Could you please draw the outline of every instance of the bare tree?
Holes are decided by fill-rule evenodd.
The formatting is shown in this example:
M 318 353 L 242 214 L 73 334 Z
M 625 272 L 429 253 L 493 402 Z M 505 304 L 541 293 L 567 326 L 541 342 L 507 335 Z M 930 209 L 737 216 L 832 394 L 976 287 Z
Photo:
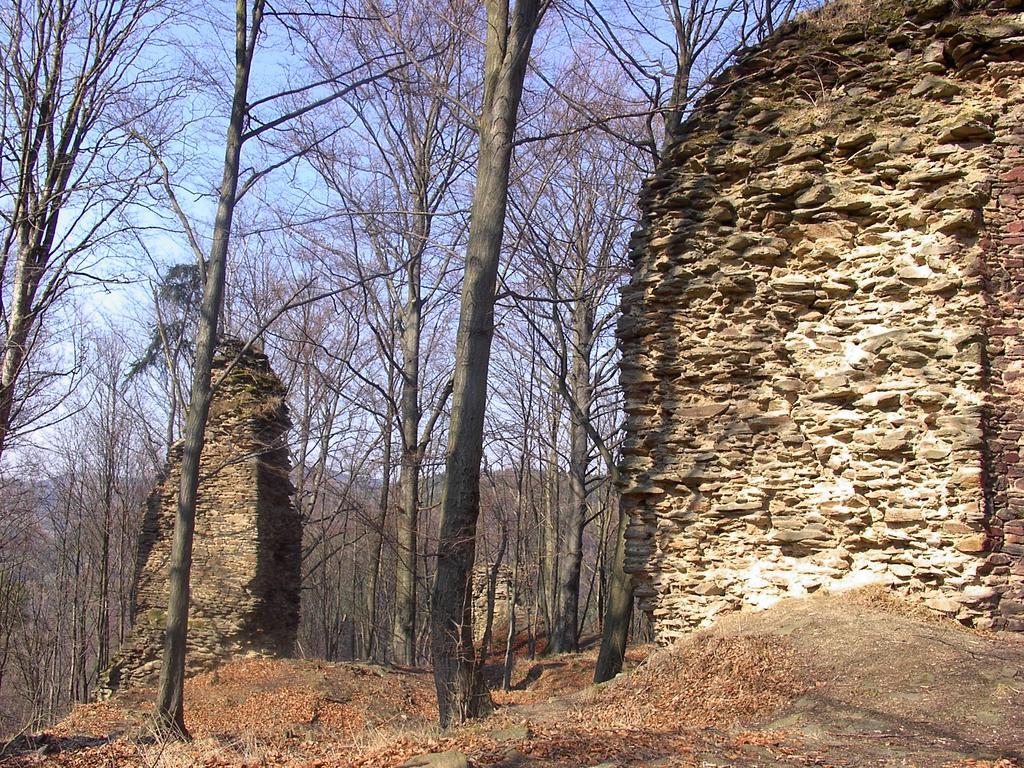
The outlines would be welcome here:
M 0 347 L 0 459 L 14 431 L 44 416 L 51 408 L 32 408 L 31 400 L 45 393 L 45 382 L 26 380 L 47 374 L 32 368 L 46 344 L 46 325 L 70 289 L 105 278 L 115 271 L 101 264 L 101 248 L 125 227 L 118 217 L 136 200 L 150 173 L 150 162 L 131 133 L 138 123 L 171 99 L 170 86 L 143 58 L 151 37 L 166 17 L 166 0 L 67 0 L 63 2 L 11 0 L 0 13 L 0 112 L 3 122 L 0 158 L 0 267 L 3 331 Z
M 264 0 L 253 0 L 251 10 L 245 0 L 236 0 L 234 61 L 235 75 L 225 147 L 225 159 L 211 246 L 204 279 L 204 290 L 195 345 L 195 362 L 184 439 L 181 477 L 170 562 L 170 576 L 166 639 L 161 669 L 155 720 L 157 730 L 165 736 L 186 738 L 183 694 L 190 586 L 190 575 L 200 461 L 211 395 L 211 371 L 224 292 L 229 239 L 238 190 L 240 160 L 248 108 L 249 79 L 265 10 Z
M 50 435 L 46 446 L 38 454 L 19 456 L 19 474 L 33 478 L 31 483 L 4 483 L 4 519 L 0 532 L 0 609 L 4 616 L 0 636 L 0 718 L 7 724 L 44 726 L 64 713 L 72 703 L 86 700 L 111 651 L 127 629 L 139 509 L 152 470 L 145 440 L 145 425 L 133 390 L 122 383 L 128 352 L 121 334 L 109 331 L 90 340 L 85 356 L 89 363 L 81 388 L 72 395 L 70 414 Z
M 374 387 L 360 378 L 379 365 L 377 352 L 360 336 L 361 315 L 351 308 L 340 309 L 347 302 L 362 308 L 359 290 L 339 302 L 308 305 L 283 317 L 281 323 L 267 331 L 267 351 L 284 361 L 281 372 L 289 388 L 295 433 L 292 450 L 296 460 L 296 501 L 304 520 L 305 541 L 304 554 L 303 644 L 306 653 L 320 654 L 329 659 L 375 658 L 381 632 L 376 609 L 383 529 L 381 510 L 387 509 L 391 483 L 390 428 L 394 420 L 387 402 Z M 382 482 L 375 487 L 372 475 L 379 471 Z
M 480 499 L 479 476 L 483 447 L 483 427 L 491 342 L 493 337 L 495 291 L 507 206 L 511 159 L 520 102 L 533 38 L 548 5 L 547 0 L 517 0 L 513 8 L 508 0 L 487 0 L 487 30 L 485 43 L 483 104 L 479 124 L 479 149 L 456 343 L 456 361 L 438 555 L 431 604 L 431 646 L 441 725 L 461 722 L 479 713 L 482 704 L 477 687 L 477 671 L 471 627 L 470 582 L 474 563 L 476 530 Z
M 234 74 L 225 144 L 225 156 L 208 256 L 204 262 L 196 233 L 177 198 L 165 171 L 163 177 L 165 191 L 199 263 L 204 263 L 204 287 L 196 338 L 192 385 L 184 435 L 181 477 L 170 560 L 169 600 L 166 637 L 155 718 L 156 731 L 171 738 L 188 738 L 184 723 L 183 692 L 189 598 L 189 583 L 200 460 L 212 389 L 211 372 L 225 290 L 228 252 L 234 214 L 240 200 L 267 176 L 310 151 L 319 139 L 296 146 L 289 145 L 282 155 L 241 179 L 241 156 L 243 144 L 262 138 L 268 147 L 293 122 L 335 101 L 363 85 L 406 66 L 404 60 L 383 71 L 371 71 L 364 61 L 330 78 L 319 78 L 251 100 L 249 94 L 253 63 L 268 11 L 290 35 L 296 19 L 320 13 L 292 12 L 285 8 L 269 9 L 264 0 L 236 0 L 234 19 Z M 337 290 L 297 301 L 287 301 L 262 326 L 288 309 L 336 294 Z M 344 17 L 325 7 L 321 13 L 329 18 Z M 259 115 L 264 109 L 273 112 L 268 118 Z
M 387 368 L 388 386 L 377 385 L 396 419 L 399 461 L 395 555 L 394 606 L 390 650 L 394 662 L 410 665 L 416 662 L 418 528 L 421 467 L 433 432 L 450 393 L 450 373 L 445 362 L 439 377 L 427 370 L 430 335 L 428 321 L 448 311 L 449 263 L 465 232 L 459 186 L 468 167 L 473 132 L 465 124 L 463 112 L 475 89 L 467 62 L 470 36 L 476 25 L 475 3 L 451 0 L 440 7 L 427 3 L 407 3 L 399 13 L 370 0 L 368 15 L 373 20 L 354 36 L 353 53 L 363 59 L 379 58 L 399 50 L 413 62 L 409 69 L 366 85 L 336 107 L 354 116 L 354 128 L 340 141 L 322 141 L 308 159 L 341 203 L 340 215 L 349 218 L 354 235 L 364 242 L 350 268 L 358 274 L 375 273 L 380 277 L 364 283 L 366 321 Z M 312 135 L 327 135 L 340 116 L 331 114 L 325 127 L 311 128 Z M 317 68 L 329 73 L 337 64 L 318 57 Z M 393 397 L 390 381 L 397 383 L 397 395 Z
M 616 293 L 625 276 L 629 234 L 632 227 L 640 151 L 603 131 L 571 132 L 574 115 L 548 110 L 530 126 L 553 134 L 547 142 L 532 145 L 534 150 L 516 185 L 512 203 L 513 255 L 504 291 L 515 310 L 508 323 L 525 323 L 529 329 L 520 342 L 537 348 L 533 355 L 545 371 L 546 384 L 554 394 L 551 436 L 548 440 L 548 483 L 542 576 L 552 596 L 544 602 L 550 614 L 548 652 L 557 653 L 576 651 L 588 605 L 582 594 L 585 552 L 596 550 L 595 564 L 603 562 L 603 537 L 584 536 L 593 521 L 601 532 L 608 513 L 595 490 L 606 484 L 615 467 L 615 437 L 620 423 L 620 399 L 614 381 L 617 361 L 613 327 L 618 313 Z M 622 83 L 608 76 L 599 90 L 594 84 L 597 74 L 562 77 L 560 87 L 576 104 L 621 99 Z M 633 119 L 631 129 L 639 135 L 641 121 Z M 602 578 L 596 582 L 602 596 Z
M 593 57 L 587 47 L 595 43 L 605 49 L 631 85 L 631 94 L 621 101 L 621 91 L 605 107 L 578 101 L 554 84 L 566 103 L 571 106 L 585 127 L 596 127 L 647 153 L 647 169 L 660 158 L 665 143 L 675 136 L 693 101 L 716 75 L 733 62 L 740 51 L 759 42 L 799 9 L 818 4 L 817 0 L 631 0 L 611 3 L 606 0 L 583 0 L 581 4 L 567 6 L 563 16 L 580 33 L 569 37 L 569 43 L 580 50 L 579 56 Z M 621 118 L 643 118 L 647 128 L 640 137 L 631 129 L 621 130 Z

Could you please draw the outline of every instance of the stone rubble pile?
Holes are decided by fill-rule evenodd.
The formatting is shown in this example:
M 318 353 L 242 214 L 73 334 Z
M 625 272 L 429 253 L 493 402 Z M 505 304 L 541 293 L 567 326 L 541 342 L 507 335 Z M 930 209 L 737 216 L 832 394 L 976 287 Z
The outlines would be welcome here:
M 942 0 L 862 0 L 831 5 L 786 27 L 720 77 L 695 110 L 644 191 L 619 331 L 627 416 L 623 466 L 623 500 L 630 515 L 626 568 L 639 576 L 640 607 L 653 614 L 658 639 L 666 642 L 726 611 L 765 607 L 783 597 L 880 581 L 970 625 L 1024 630 L 1024 339 L 1024 18 L 1019 0 L 956 4 Z
M 207 669 L 228 658 L 251 653 L 287 656 L 293 652 L 299 620 L 302 522 L 293 505 L 289 453 L 285 442 L 289 426 L 284 385 L 271 369 L 265 354 L 244 348 L 237 340 L 224 340 L 219 347 L 213 365 L 213 382 L 224 376 L 213 395 L 201 460 L 193 555 L 187 661 L 189 673 Z M 100 682 L 101 697 L 121 688 L 154 683 L 160 671 L 168 598 L 168 569 L 180 477 L 182 443 L 172 445 L 166 470 L 147 501 L 138 554 L 133 629 Z

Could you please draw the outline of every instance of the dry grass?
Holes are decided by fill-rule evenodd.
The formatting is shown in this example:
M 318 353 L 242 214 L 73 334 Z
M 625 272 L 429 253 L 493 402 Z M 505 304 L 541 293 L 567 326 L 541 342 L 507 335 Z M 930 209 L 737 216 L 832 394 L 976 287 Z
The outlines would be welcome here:
M 965 629 L 962 625 L 934 611 L 928 609 L 918 602 L 900 596 L 883 584 L 876 584 L 863 587 L 842 593 L 845 598 L 849 600 L 851 604 L 862 606 L 892 615 L 927 623 L 938 623 Z
M 524 657 L 517 661 L 513 678 L 513 690 L 506 692 L 499 690 L 492 691 L 492 698 L 497 706 L 534 704 L 548 701 L 554 698 L 571 695 L 585 695 L 591 688 L 598 652 L 598 647 L 591 647 L 578 653 L 536 657 L 532 660 Z M 627 649 L 624 670 L 631 670 L 646 660 L 655 648 L 651 645 L 636 645 Z
M 26 753 L 6 763 L 19 768 L 41 764 L 81 768 L 108 764 L 136 768 L 184 768 L 188 766 L 224 766 L 363 765 L 362 756 L 370 755 L 368 765 L 380 765 L 382 750 L 406 749 L 413 754 L 419 745 L 437 737 L 433 682 L 427 673 L 400 672 L 364 664 L 334 664 L 311 661 L 244 658 L 189 679 L 186 684 L 186 725 L 194 739 L 186 744 L 152 742 L 149 720 L 154 692 L 146 689 L 120 695 L 109 701 L 79 706 L 53 730 L 47 754 Z M 113 737 L 112 743 L 81 748 L 81 737 Z
M 830 37 L 847 28 L 856 27 L 864 28 L 891 14 L 906 15 L 906 5 L 887 0 L 832 0 L 815 9 L 804 12 L 798 18 L 812 34 Z

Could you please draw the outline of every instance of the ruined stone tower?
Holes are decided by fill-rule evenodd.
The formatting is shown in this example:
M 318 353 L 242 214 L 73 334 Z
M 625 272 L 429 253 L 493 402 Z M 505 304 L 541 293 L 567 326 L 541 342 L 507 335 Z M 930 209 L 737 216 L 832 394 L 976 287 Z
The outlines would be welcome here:
M 292 654 L 298 624 L 302 525 L 291 501 L 290 464 L 285 440 L 289 424 L 283 384 L 271 370 L 266 355 L 250 350 L 243 352 L 240 342 L 228 339 L 220 345 L 213 366 L 213 382 L 219 382 L 212 399 L 201 461 L 193 556 L 187 662 L 189 671 L 203 670 L 227 658 L 244 653 Z M 166 471 L 147 501 L 137 560 L 137 588 L 134 605 L 134 627 L 100 685 L 108 692 L 121 687 L 155 682 L 159 672 L 168 599 L 168 565 L 180 477 L 181 443 L 172 446 Z
M 513 584 L 514 574 L 511 568 L 503 564 L 499 566 L 496 573 L 492 574 L 493 565 L 482 561 L 475 566 L 472 576 L 472 605 L 473 637 L 475 642 L 479 643 L 485 635 L 491 577 L 494 576 L 493 612 L 492 617 L 492 633 L 496 635 L 499 642 L 503 642 L 511 620 L 510 603 L 516 596 Z M 516 599 L 516 608 L 521 604 Z
M 954 3 L 943 0 L 862 0 L 835 4 L 790 25 L 720 78 L 695 110 L 645 189 L 619 334 L 628 421 L 623 463 L 624 502 L 631 518 L 627 534 L 627 568 L 638 575 L 640 606 L 651 613 L 663 642 L 726 611 L 767 606 L 781 597 L 870 582 L 884 582 L 937 610 L 973 625 L 1024 630 L 1024 188 L 1024 25 L 1020 0 Z

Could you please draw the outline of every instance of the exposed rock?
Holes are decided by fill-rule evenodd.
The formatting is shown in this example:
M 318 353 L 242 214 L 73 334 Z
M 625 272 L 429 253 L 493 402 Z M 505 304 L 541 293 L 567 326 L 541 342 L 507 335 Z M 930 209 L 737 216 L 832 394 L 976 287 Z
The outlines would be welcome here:
M 494 730 L 488 734 L 490 738 L 497 742 L 524 741 L 531 739 L 533 735 L 532 731 L 527 723 L 522 723 L 515 725 L 511 725 L 507 727 Z
M 1024 288 L 1024 28 L 1008 0 L 974 3 L 877 0 L 858 4 L 859 23 L 837 28 L 832 14 L 811 15 L 750 53 L 717 81 L 689 118 L 642 199 L 642 220 L 633 241 L 632 280 L 623 290 L 620 332 L 627 416 L 621 484 L 628 514 L 626 568 L 639 576 L 639 605 L 653 616 L 657 637 L 665 642 L 727 610 L 765 607 L 785 596 L 880 581 L 968 624 L 1023 629 L 1024 595 Z
M 447 751 L 416 756 L 401 764 L 401 768 L 471 768 L 467 757 L 464 753 L 456 751 Z
M 302 522 L 291 501 L 290 462 L 285 439 L 289 424 L 284 387 L 261 352 L 243 350 L 241 342 L 226 339 L 219 348 L 213 364 L 214 389 L 200 465 L 192 565 L 187 664 L 190 673 L 210 668 L 220 661 L 240 654 L 292 655 L 299 619 Z M 164 474 L 147 501 L 137 559 L 137 587 L 133 606 L 134 626 L 99 684 L 101 698 L 120 688 L 155 682 L 161 664 L 168 598 L 168 571 L 179 487 L 182 443 L 172 446 Z

